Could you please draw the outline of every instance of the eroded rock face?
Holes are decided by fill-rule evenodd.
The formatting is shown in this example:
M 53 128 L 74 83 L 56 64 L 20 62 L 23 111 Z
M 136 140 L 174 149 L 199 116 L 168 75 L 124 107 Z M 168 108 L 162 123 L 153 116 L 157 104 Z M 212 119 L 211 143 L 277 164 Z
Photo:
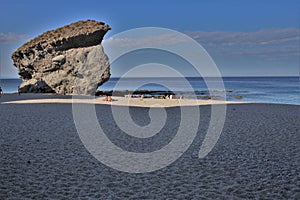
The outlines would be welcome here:
M 110 27 L 102 22 L 89 20 L 85 21 L 80 21 L 55 30 L 46 32 L 23 45 L 13 53 L 12 57 L 14 64 L 18 69 L 23 82 L 20 86 L 21 92 L 25 93 L 29 92 L 36 93 L 49 93 L 49 92 L 61 94 L 79 94 L 94 95 L 98 87 L 109 79 L 110 75 L 110 67 L 108 58 L 104 52 L 101 44 L 103 37 Z

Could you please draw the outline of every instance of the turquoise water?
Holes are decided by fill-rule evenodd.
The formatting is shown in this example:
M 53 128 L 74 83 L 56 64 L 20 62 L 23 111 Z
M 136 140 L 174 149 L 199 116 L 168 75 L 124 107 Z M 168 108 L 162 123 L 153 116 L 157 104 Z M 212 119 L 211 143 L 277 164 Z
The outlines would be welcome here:
M 243 96 L 239 101 L 255 102 L 262 103 L 269 103 L 292 104 L 300 105 L 300 82 L 299 77 L 224 77 L 223 80 L 225 87 L 227 100 L 237 100 L 234 96 Z M 106 83 L 99 87 L 99 90 L 129 90 L 142 89 L 155 91 L 160 90 L 164 91 L 169 90 L 168 87 L 174 88 L 178 91 L 185 93 L 189 93 L 191 91 L 196 91 L 196 95 L 209 95 L 205 82 L 202 78 L 188 77 L 187 80 L 192 89 L 186 86 L 181 78 L 125 78 L 121 80 L 118 78 L 112 78 Z M 0 83 L 4 93 L 12 93 L 17 91 L 17 87 L 22 81 L 19 79 L 2 79 Z M 219 88 L 210 88 L 218 90 Z M 214 81 L 211 77 L 209 80 Z

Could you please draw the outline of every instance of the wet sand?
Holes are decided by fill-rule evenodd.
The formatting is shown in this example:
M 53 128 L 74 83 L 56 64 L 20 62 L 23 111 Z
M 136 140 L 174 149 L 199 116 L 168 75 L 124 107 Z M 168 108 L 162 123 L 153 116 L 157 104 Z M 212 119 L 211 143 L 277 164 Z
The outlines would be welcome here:
M 299 199 L 300 161 L 300 107 L 293 105 L 255 104 L 231 104 L 227 106 L 227 114 L 225 123 L 221 136 L 212 151 L 203 159 L 198 159 L 198 152 L 209 124 L 211 106 L 207 105 L 200 106 L 201 119 L 197 135 L 189 149 L 175 162 L 163 169 L 145 174 L 133 174 L 117 171 L 106 166 L 98 161 L 86 150 L 78 136 L 74 123 L 72 112 L 72 105 L 67 99 L 72 97 L 56 96 L 55 99 L 61 99 L 66 103 L 52 102 L 29 103 L 28 99 L 50 99 L 55 97 L 45 95 L 4 95 L 0 100 L 0 119 L 1 123 L 0 136 L 0 199 L 72 199 L 76 198 L 89 199 L 251 199 L 255 198 L 268 199 Z M 174 136 L 174 130 L 179 127 L 180 117 L 180 107 L 160 108 L 165 109 L 168 117 L 166 123 L 161 132 L 150 139 L 137 140 L 123 133 L 114 122 L 111 110 L 111 105 L 100 105 L 95 105 L 99 123 L 111 141 L 126 150 L 136 152 L 150 152 L 165 146 Z M 130 112 L 134 121 L 141 126 L 146 126 L 149 122 L 148 107 L 131 107 Z M 5 103 L 19 100 L 28 101 L 21 103 Z

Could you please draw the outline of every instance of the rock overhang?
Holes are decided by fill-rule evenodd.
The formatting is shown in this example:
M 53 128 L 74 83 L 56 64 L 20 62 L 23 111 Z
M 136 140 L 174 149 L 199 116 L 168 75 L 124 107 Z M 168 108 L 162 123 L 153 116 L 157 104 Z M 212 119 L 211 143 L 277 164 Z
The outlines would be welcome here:
M 19 74 L 24 81 L 20 86 L 21 92 L 53 92 L 62 94 L 75 93 L 93 95 L 96 91 L 97 87 L 109 79 L 110 75 L 110 67 L 108 58 L 104 52 L 101 43 L 103 38 L 107 31 L 111 29 L 109 26 L 102 22 L 98 22 L 94 20 L 78 21 L 71 24 L 54 30 L 48 31 L 26 43 L 15 51 L 12 55 L 14 65 L 19 69 Z M 82 79 L 82 75 L 85 75 L 83 82 Z M 44 84 L 32 84 L 41 82 Z M 89 55 L 92 51 L 93 56 Z M 76 84 L 76 92 L 74 89 Z M 42 87 L 50 87 L 48 88 L 40 88 Z M 79 83 L 84 85 L 77 85 Z

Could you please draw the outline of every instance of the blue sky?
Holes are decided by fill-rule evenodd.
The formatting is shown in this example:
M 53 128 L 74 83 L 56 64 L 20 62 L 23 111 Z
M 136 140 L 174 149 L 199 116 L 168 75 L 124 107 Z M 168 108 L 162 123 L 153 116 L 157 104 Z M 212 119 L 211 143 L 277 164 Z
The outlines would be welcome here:
M 93 1 L 67 1 L 1 0 L 0 7 L 0 32 L 1 76 L 10 77 L 17 77 L 17 71 L 12 65 L 10 58 L 12 51 L 28 40 L 46 31 L 83 19 L 93 19 L 106 22 L 113 28 L 106 36 L 107 38 L 122 31 L 134 28 L 151 26 L 169 28 L 187 34 L 201 44 L 208 52 L 216 63 L 223 76 L 238 76 L 299 75 L 299 57 L 300 41 L 299 37 L 300 13 L 300 1 L 273 1 L 219 0 L 206 0 L 198 1 L 194 0 L 178 1 L 157 0 L 149 1 L 134 0 L 124 1 L 111 0 L 101 1 L 97 0 Z M 118 69 L 113 69 L 113 75 L 118 76 Z

